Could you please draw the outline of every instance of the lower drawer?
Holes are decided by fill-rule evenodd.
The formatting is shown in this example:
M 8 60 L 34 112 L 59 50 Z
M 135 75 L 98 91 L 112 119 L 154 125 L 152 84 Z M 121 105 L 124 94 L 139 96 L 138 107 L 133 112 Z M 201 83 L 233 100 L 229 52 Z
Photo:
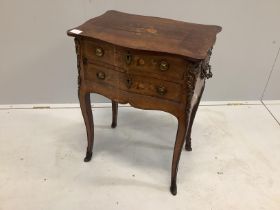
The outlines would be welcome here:
M 136 93 L 136 94 L 152 96 L 164 99 L 173 101 L 180 102 L 182 97 L 182 88 L 180 84 L 148 77 L 131 74 L 120 72 L 99 66 L 95 64 L 91 64 L 86 66 L 85 71 L 85 80 L 92 82 L 98 83 L 99 85 L 106 86 L 112 86 L 118 89 L 124 90 L 128 92 Z

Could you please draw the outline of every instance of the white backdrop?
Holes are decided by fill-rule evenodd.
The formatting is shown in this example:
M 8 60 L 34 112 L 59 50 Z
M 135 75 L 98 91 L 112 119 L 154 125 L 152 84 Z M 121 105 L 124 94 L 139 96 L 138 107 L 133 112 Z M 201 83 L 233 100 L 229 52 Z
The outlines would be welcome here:
M 66 30 L 81 24 L 88 19 L 101 14 L 107 10 L 113 9 L 137 14 L 157 16 L 198 23 L 219 25 L 223 27 L 223 31 L 218 35 L 217 42 L 214 48 L 211 62 L 214 76 L 207 84 L 203 100 L 258 100 L 261 96 L 271 70 L 274 65 L 274 70 L 264 98 L 269 99 L 280 99 L 280 86 L 278 82 L 280 78 L 280 57 L 274 64 L 280 45 L 280 0 L 274 0 L 260 1 L 256 0 L 210 0 L 182 0 L 162 1 L 140 0 L 136 1 L 128 0 L 52 0 L 48 1 L 38 0 L 0 0 L 0 24 L 1 28 L 0 47 L 0 104 L 33 103 L 66 103 L 77 102 L 77 79 L 76 60 L 73 39 L 66 36 Z M 104 97 L 96 96 L 93 102 L 104 102 Z

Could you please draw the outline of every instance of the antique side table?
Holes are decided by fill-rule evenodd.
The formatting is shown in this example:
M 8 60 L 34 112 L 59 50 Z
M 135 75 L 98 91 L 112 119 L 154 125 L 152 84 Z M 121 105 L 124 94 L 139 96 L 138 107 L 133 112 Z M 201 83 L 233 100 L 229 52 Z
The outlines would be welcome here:
M 192 126 L 205 84 L 205 79 L 212 76 L 209 61 L 212 48 L 215 42 L 217 33 L 221 31 L 221 27 L 217 26 L 196 24 L 160 18 L 128 14 L 116 11 L 109 11 L 98 17 L 91 19 L 80 26 L 67 31 L 67 35 L 75 37 L 78 73 L 78 93 L 80 105 L 86 128 L 88 145 L 84 162 L 91 161 L 94 137 L 94 126 L 90 100 L 90 93 L 97 93 L 111 99 L 113 116 L 111 128 L 115 128 L 117 124 L 118 103 L 128 103 L 135 108 L 165 111 L 175 116 L 178 120 L 178 126 L 172 161 L 171 180 L 170 192 L 175 196 L 177 192 L 176 180 L 178 165 L 184 142 L 186 151 L 191 151 L 191 132 Z

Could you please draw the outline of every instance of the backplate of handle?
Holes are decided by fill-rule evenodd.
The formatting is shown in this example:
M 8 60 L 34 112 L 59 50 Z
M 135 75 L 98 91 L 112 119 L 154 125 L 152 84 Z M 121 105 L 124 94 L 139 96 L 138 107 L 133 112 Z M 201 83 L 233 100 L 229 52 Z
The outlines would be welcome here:
M 128 51 L 127 54 L 126 53 L 125 58 L 126 64 L 128 64 L 128 65 L 132 63 L 132 56 Z
M 132 84 L 132 78 L 128 77 L 126 79 L 126 84 L 127 88 L 131 88 Z

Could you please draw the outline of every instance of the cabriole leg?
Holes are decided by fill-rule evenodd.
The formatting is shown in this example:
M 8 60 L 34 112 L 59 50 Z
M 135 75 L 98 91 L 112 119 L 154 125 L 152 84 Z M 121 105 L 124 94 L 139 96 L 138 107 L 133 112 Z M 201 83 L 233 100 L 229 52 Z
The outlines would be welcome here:
M 176 195 L 177 193 L 177 187 L 176 183 L 178 167 L 179 162 L 181 153 L 185 139 L 187 126 L 188 125 L 189 117 L 185 116 L 187 115 L 182 115 L 184 116 L 178 118 L 178 126 L 176 138 L 173 155 L 172 166 L 171 179 L 171 183 L 170 190 L 173 195 Z
M 90 94 L 89 92 L 85 92 L 83 89 L 79 89 L 79 92 L 78 92 L 80 104 L 81 109 L 84 120 L 85 126 L 86 126 L 87 138 L 88 145 L 87 146 L 86 157 L 84 158 L 84 162 L 86 162 L 90 161 L 92 156 L 92 152 L 94 140 L 94 126 L 92 112 L 90 98 Z

